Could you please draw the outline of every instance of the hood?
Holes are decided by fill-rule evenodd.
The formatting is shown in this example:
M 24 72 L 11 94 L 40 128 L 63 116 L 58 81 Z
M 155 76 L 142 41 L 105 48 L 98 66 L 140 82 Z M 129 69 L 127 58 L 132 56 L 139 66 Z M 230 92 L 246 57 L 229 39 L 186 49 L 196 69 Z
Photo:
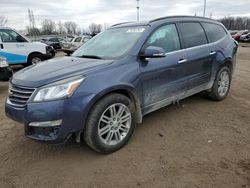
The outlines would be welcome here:
M 46 46 L 48 45 L 42 42 L 32 42 L 33 44 L 37 44 L 45 46 Z
M 87 58 L 67 57 L 60 57 L 62 58 L 57 58 L 46 61 L 36 65 L 30 66 L 15 73 L 12 79 L 12 83 L 16 85 L 24 86 L 29 87 L 39 87 L 56 81 L 79 75 L 84 75 L 89 72 L 100 69 L 107 66 L 113 62 L 113 60 L 109 60 L 91 59 Z

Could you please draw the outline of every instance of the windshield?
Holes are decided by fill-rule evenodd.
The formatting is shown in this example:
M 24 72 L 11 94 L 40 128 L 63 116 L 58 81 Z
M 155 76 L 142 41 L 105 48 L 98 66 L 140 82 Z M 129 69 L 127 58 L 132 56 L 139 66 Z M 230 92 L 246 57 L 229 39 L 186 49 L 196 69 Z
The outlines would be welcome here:
M 93 38 L 88 41 L 83 45 L 76 51 L 74 52 L 72 56 L 81 57 L 99 57 L 99 59 L 114 59 L 122 56 L 126 54 L 133 46 L 145 30 L 145 27 L 139 26 L 135 27 L 128 27 L 109 29 L 99 34 Z

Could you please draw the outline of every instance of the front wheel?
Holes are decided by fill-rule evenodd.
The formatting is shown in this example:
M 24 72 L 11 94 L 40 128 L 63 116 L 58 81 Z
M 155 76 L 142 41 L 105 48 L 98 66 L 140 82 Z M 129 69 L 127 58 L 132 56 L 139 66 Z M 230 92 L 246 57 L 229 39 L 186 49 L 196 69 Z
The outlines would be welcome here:
M 25 64 L 23 65 L 27 66 L 31 65 L 35 65 L 41 62 L 42 60 L 43 62 L 43 58 L 42 54 L 38 53 L 33 53 L 35 54 L 31 54 L 28 58 L 28 62 Z
M 84 139 L 88 146 L 89 146 L 96 151 L 102 153 L 110 153 L 118 150 L 126 144 L 131 136 L 133 132 L 135 125 L 134 117 L 135 109 L 133 104 L 130 99 L 123 95 L 119 94 L 112 94 L 105 97 L 95 104 L 91 111 L 87 120 L 86 126 L 84 132 Z
M 219 101 L 224 100 L 227 96 L 229 92 L 231 84 L 231 72 L 229 68 L 230 67 L 225 66 L 221 68 L 220 69 L 217 74 L 212 88 L 211 89 L 208 93 L 208 97 L 211 99 Z

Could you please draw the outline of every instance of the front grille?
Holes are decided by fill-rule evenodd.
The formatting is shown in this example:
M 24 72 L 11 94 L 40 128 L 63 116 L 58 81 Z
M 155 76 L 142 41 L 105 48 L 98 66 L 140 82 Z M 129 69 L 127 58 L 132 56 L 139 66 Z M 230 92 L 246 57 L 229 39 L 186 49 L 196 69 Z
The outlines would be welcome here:
M 9 96 L 8 98 L 11 103 L 11 104 L 16 106 L 21 107 L 25 106 L 31 96 L 35 90 L 34 88 L 30 88 L 24 87 L 13 85 L 10 84 L 9 89 Z

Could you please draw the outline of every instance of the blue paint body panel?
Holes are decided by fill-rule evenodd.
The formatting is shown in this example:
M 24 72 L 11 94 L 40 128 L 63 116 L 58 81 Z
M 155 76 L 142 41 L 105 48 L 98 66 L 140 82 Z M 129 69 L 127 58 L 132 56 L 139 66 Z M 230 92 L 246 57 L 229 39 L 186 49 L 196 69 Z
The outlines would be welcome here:
M 118 59 L 109 60 L 72 57 L 65 57 L 53 59 L 37 65 L 28 67 L 16 73 L 11 82 L 13 85 L 31 88 L 38 88 L 57 81 L 79 75 L 87 77 L 84 81 L 70 97 L 66 99 L 47 102 L 36 103 L 28 102 L 24 108 L 17 108 L 10 104 L 6 103 L 5 108 L 7 116 L 15 120 L 24 124 L 27 136 L 33 139 L 53 143 L 60 143 L 65 141 L 71 133 L 83 130 L 86 122 L 87 116 L 92 106 L 100 99 L 108 93 L 124 90 L 128 93 L 135 104 L 137 109 L 136 116 L 141 117 L 150 112 L 160 108 L 178 100 L 212 87 L 218 69 L 223 63 L 228 62 L 232 64 L 233 69 L 235 66 L 235 55 L 237 51 L 237 45 L 232 38 L 229 33 L 222 39 L 217 42 L 189 49 L 182 49 L 172 53 L 166 54 L 166 57 L 159 58 L 143 59 L 138 56 L 143 45 L 152 32 L 164 24 L 173 23 L 177 25 L 179 21 L 203 21 L 220 24 L 216 21 L 195 17 L 172 17 L 147 23 L 137 23 L 113 26 L 116 27 L 124 27 L 144 25 L 147 26 L 143 34 L 130 50 L 122 57 Z M 29 123 L 39 121 L 52 121 L 62 119 L 63 123 L 58 132 L 58 135 L 50 138 L 40 135 L 39 137 L 29 134 Z M 189 59 L 187 62 L 182 64 L 177 62 L 181 59 Z M 215 51 L 215 54 L 209 55 L 211 51 Z M 141 122 L 140 117 L 137 122 Z
M 23 55 L 15 54 L 14 53 L 2 52 L 0 50 L 0 56 L 5 57 L 7 60 L 9 64 L 25 63 L 27 62 L 27 56 Z

